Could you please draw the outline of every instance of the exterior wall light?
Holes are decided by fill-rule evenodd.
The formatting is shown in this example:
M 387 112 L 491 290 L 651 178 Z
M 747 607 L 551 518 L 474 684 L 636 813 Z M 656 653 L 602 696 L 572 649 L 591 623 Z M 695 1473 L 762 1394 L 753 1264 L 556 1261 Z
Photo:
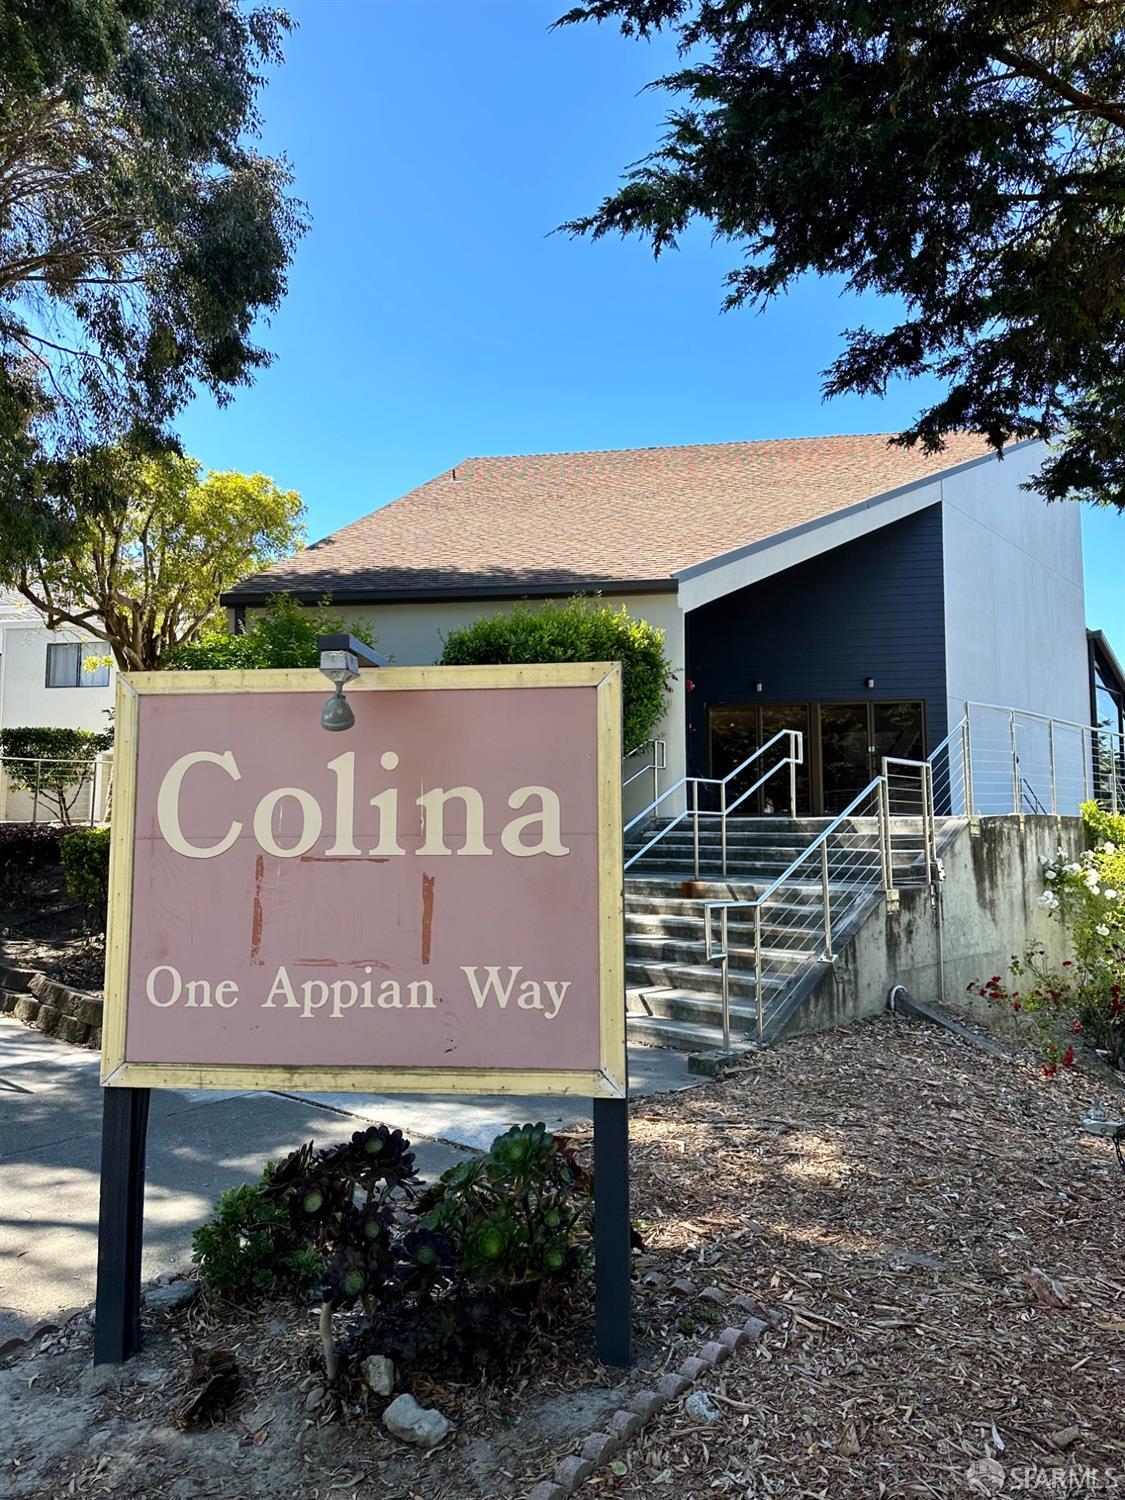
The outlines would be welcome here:
M 865 688 L 872 689 L 875 687 L 875 678 L 870 676 L 865 679 Z
M 355 723 L 354 713 L 344 696 L 344 686 L 359 674 L 360 666 L 387 666 L 387 660 L 351 635 L 344 632 L 317 637 L 320 670 L 335 686 L 335 691 L 324 703 L 321 713 L 321 726 L 329 732 L 340 732 L 350 729 Z
M 763 683 L 760 681 L 755 681 L 753 685 L 754 691 L 757 693 L 761 693 L 763 690 Z

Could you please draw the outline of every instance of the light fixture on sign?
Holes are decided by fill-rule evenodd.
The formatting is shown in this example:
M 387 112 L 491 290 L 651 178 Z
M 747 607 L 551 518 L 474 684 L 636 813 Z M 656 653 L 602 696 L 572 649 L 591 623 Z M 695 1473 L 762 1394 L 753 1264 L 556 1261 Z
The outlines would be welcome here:
M 317 644 L 320 655 L 319 664 L 320 670 L 335 686 L 335 691 L 324 703 L 321 713 L 321 727 L 328 731 L 338 732 L 350 729 L 355 723 L 354 712 L 344 696 L 344 686 L 359 675 L 360 664 L 379 667 L 388 665 L 386 659 L 349 634 L 337 633 L 318 637 Z

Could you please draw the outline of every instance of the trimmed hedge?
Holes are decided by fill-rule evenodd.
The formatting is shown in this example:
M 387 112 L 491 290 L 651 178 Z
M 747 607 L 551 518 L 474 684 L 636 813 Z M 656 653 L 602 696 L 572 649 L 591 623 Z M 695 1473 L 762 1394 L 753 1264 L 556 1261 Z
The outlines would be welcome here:
M 89 931 L 105 932 L 107 916 L 110 837 L 109 828 L 80 828 L 67 834 L 58 845 L 68 892 L 85 907 L 85 925 Z
M 521 604 L 507 612 L 486 616 L 448 634 L 439 664 L 443 665 L 518 664 L 565 662 L 621 662 L 623 679 L 623 751 L 627 753 L 651 738 L 663 715 L 673 669 L 664 652 L 664 632 L 645 621 L 631 618 L 624 606 L 616 608 L 580 597 L 560 605 L 552 601 L 537 607 Z
M 206 632 L 191 644 L 180 646 L 171 652 L 163 666 L 177 670 L 280 669 L 316 667 L 320 664 L 316 642 L 319 635 L 346 631 L 373 648 L 376 641 L 369 628 L 363 621 L 349 621 L 331 609 L 328 598 L 315 606 L 304 606 L 286 594 L 271 599 L 263 612 L 252 617 L 244 633 L 234 634 L 216 630 Z

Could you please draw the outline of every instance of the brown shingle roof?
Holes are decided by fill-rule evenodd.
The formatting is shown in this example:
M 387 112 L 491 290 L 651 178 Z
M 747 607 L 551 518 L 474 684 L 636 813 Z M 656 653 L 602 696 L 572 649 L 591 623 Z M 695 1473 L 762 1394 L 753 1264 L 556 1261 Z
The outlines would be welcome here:
M 988 454 L 983 440 L 968 434 L 951 435 L 944 454 L 888 446 L 887 434 L 472 459 L 241 584 L 224 597 L 232 604 L 287 590 L 302 596 L 427 596 L 497 592 L 561 592 L 598 587 L 672 586 L 673 574 L 703 561 Z

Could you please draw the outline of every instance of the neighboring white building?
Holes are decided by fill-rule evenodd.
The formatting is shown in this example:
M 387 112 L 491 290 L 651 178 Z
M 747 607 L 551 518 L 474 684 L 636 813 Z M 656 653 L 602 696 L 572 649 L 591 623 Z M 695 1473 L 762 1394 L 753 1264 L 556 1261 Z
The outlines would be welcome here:
M 48 631 L 38 610 L 14 593 L 0 591 L 0 729 L 35 727 L 61 727 L 103 731 L 111 726 L 107 713 L 114 705 L 115 669 L 104 660 L 108 650 L 103 643 L 74 627 Z M 0 774 L 0 821 L 31 817 L 28 797 L 9 788 L 6 779 Z M 78 813 L 88 815 L 88 801 L 83 797 Z

